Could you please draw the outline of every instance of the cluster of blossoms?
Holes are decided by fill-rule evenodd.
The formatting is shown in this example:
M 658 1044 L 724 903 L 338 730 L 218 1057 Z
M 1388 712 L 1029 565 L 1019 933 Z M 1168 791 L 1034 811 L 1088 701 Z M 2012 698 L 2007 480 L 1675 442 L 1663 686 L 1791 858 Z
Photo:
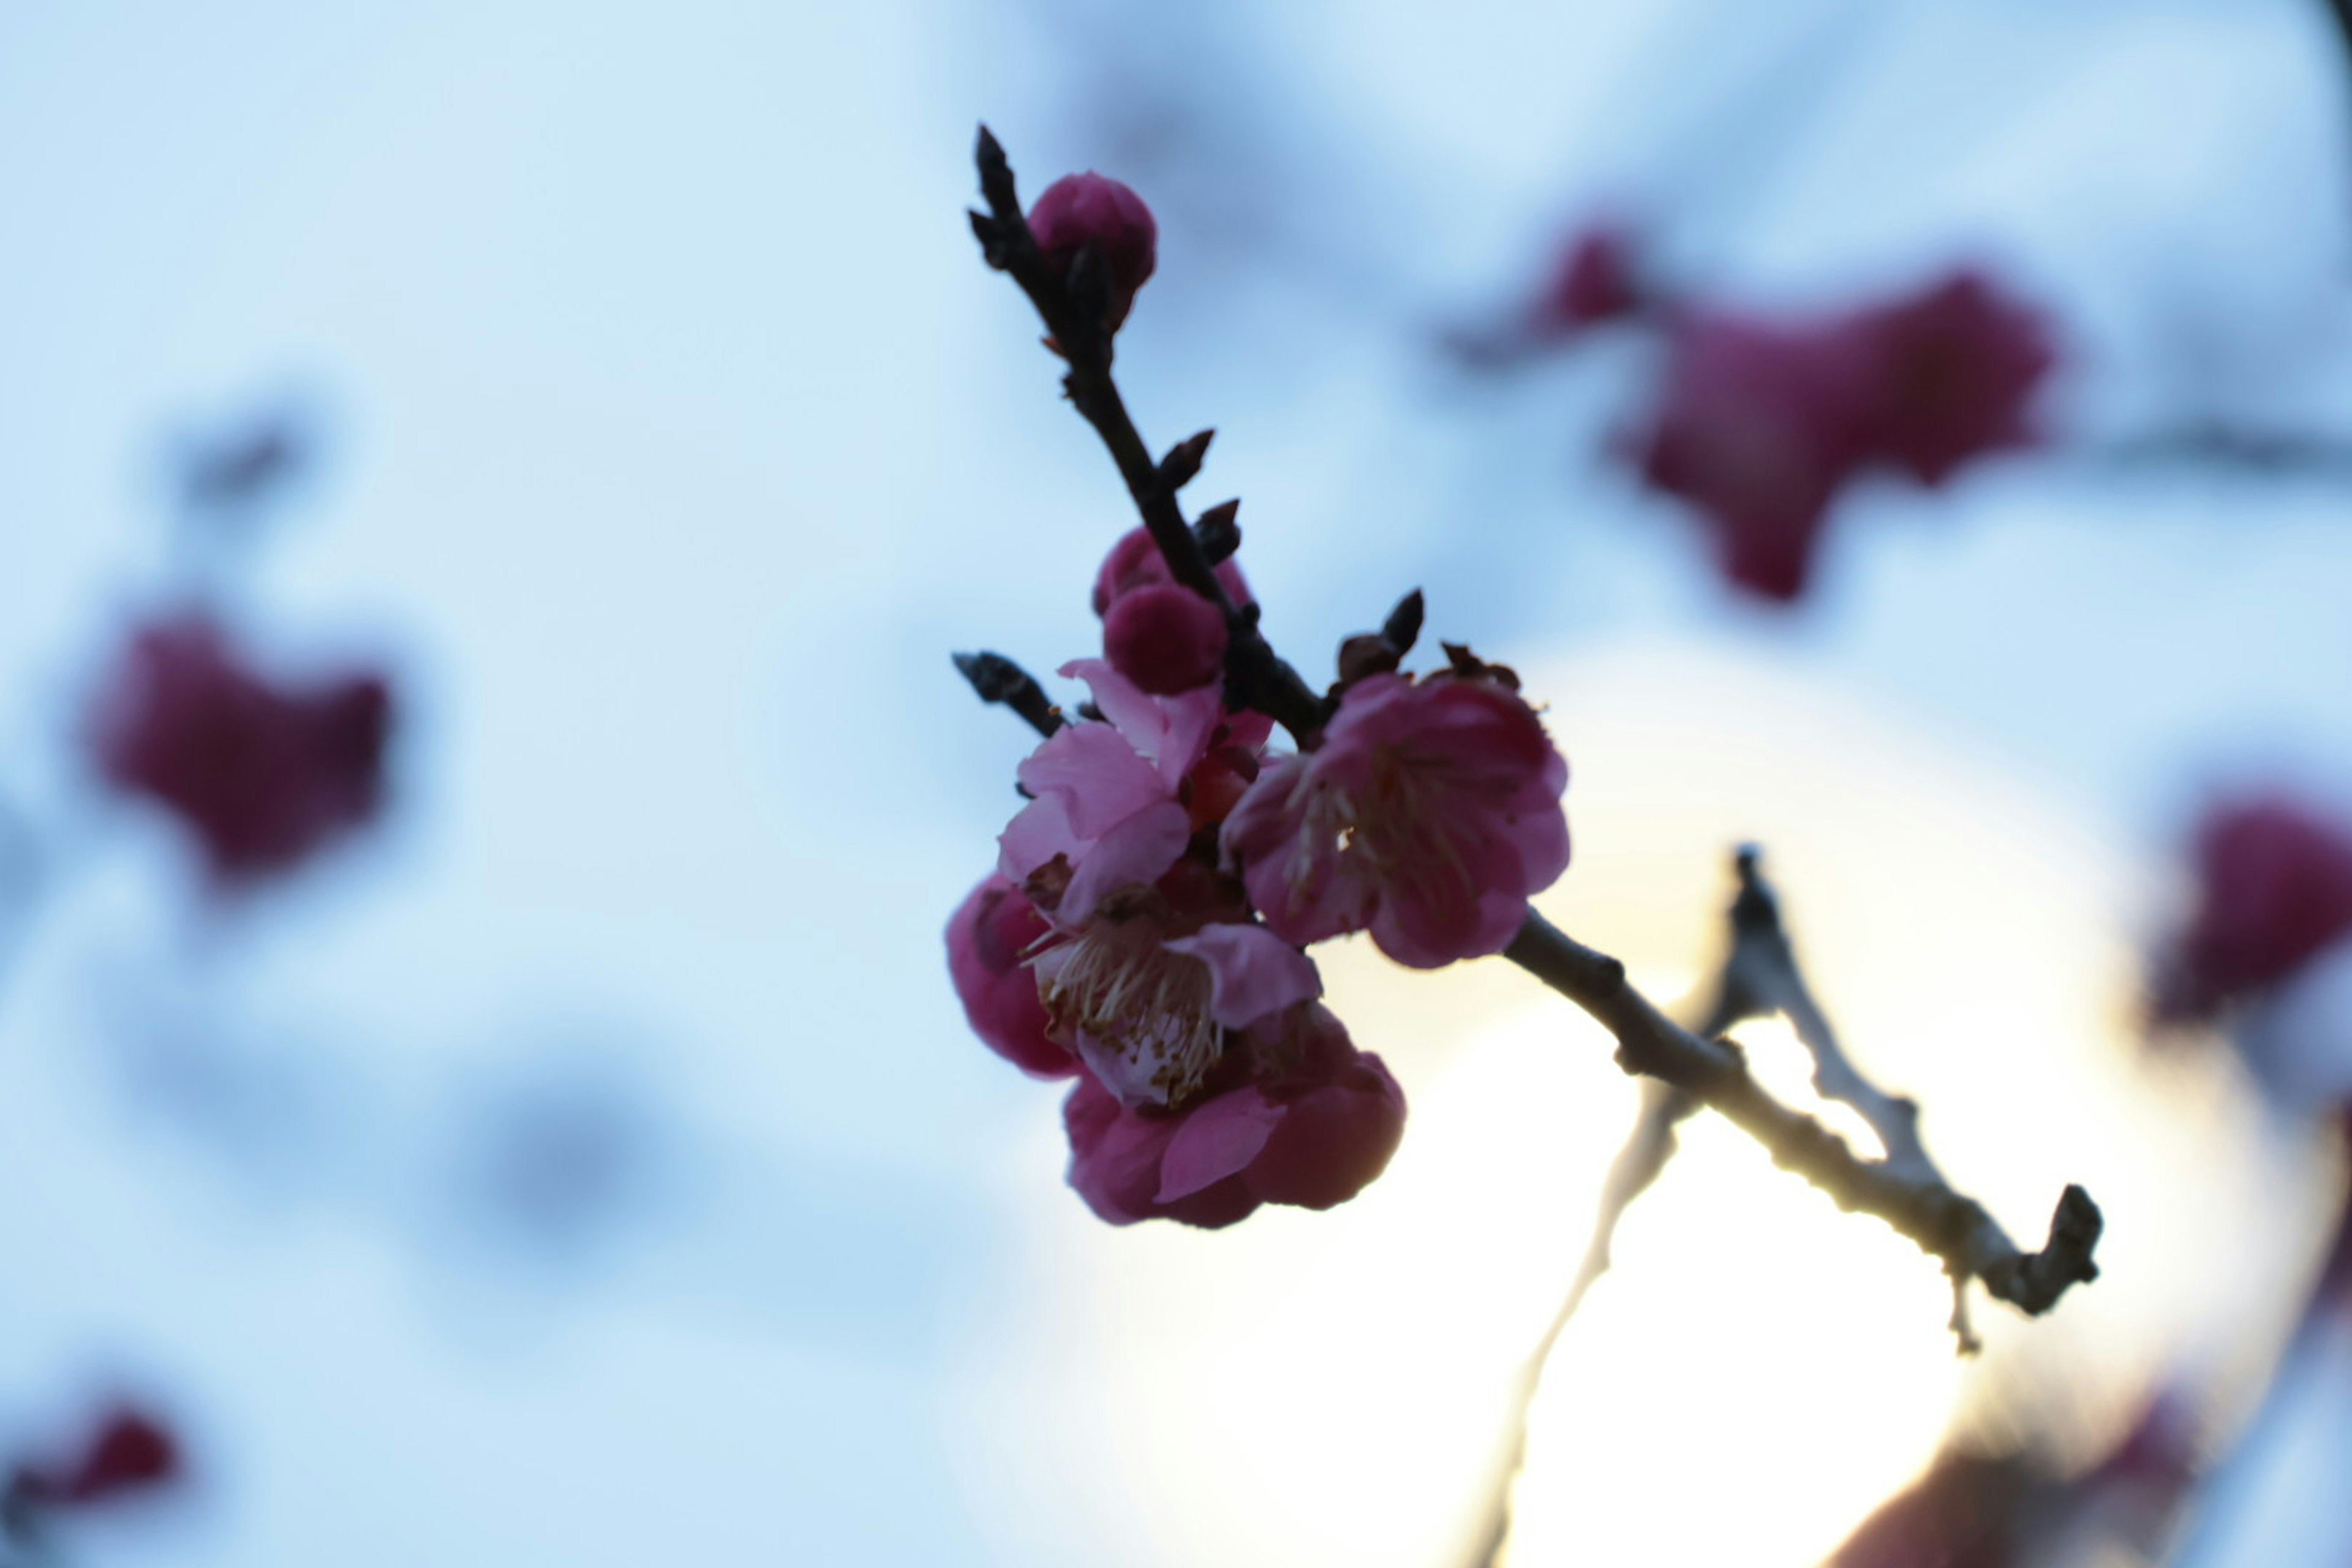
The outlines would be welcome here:
M 1538 338 L 1559 341 L 1607 321 L 1641 321 L 1664 337 L 1666 365 L 1654 405 L 1631 448 L 1646 482 L 1692 505 L 1714 533 L 1723 573 L 1737 585 L 1769 599 L 1790 601 L 1803 592 L 1822 531 L 1839 494 L 1867 473 L 1893 470 L 1936 488 L 1976 458 L 2033 442 L 2030 404 L 2055 361 L 2051 331 L 2041 317 L 1978 271 L 1961 269 L 1907 294 L 1809 319 L 1781 320 L 1677 299 L 1642 274 L 1632 237 L 1620 226 L 1599 225 L 1576 239 L 1536 306 L 1532 326 Z
M 950 974 L 974 1031 L 997 1053 L 1034 1077 L 1076 1079 L 1064 1108 L 1072 1184 L 1098 1216 L 1118 1225 L 1155 1217 L 1223 1227 L 1270 1203 L 1325 1209 L 1350 1198 L 1383 1171 L 1402 1135 L 1402 1091 L 1378 1057 L 1358 1049 L 1323 996 L 1309 944 L 1360 931 L 1398 962 L 1426 968 L 1504 950 L 1527 919 L 1528 900 L 1566 868 L 1565 764 L 1508 671 L 1449 647 L 1450 668 L 1421 679 L 1400 671 L 1418 623 L 1349 640 L 1326 721 L 1288 753 L 1271 749 L 1274 720 L 1228 699 L 1229 605 L 1246 631 L 1253 596 L 1229 552 L 1213 569 L 1224 604 L 1180 582 L 1150 532 L 1139 528 L 1117 542 L 1097 574 L 1092 605 L 1103 623 L 1103 655 L 1061 667 L 1092 694 L 1076 722 L 1055 722 L 1017 774 L 1026 803 L 1001 834 L 997 868 L 958 908 L 946 931 Z M 1153 266 L 1150 214 L 1127 187 L 1088 173 L 1049 186 L 1027 216 L 1046 265 L 1063 271 L 1092 257 L 1108 273 L 1107 325 L 1116 328 Z
M 393 707 L 388 683 L 376 672 L 357 672 L 303 686 L 277 683 L 241 657 L 219 625 L 196 614 L 151 623 L 132 635 L 98 692 L 88 739 L 101 773 L 114 787 L 164 810 L 194 837 L 216 884 L 239 887 L 288 870 L 373 819 L 380 808 Z

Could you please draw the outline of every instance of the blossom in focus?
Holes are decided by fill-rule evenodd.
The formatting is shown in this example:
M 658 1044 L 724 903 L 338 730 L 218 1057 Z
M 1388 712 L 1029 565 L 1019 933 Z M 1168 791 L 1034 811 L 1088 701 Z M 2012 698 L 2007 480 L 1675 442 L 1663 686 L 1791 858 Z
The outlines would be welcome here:
M 1098 1216 L 1118 1226 L 1162 1217 L 1213 1229 L 1237 1222 L 1265 1202 L 1324 1209 L 1349 1199 L 1381 1173 L 1401 1140 L 1405 1110 L 1402 1093 L 1378 1057 L 1356 1050 L 1338 1019 L 1318 1004 L 1288 1010 L 1278 1026 L 1258 1028 L 1231 1058 L 1213 1089 L 1173 1112 L 1126 1105 L 1090 1076 L 1081 1078 L 1065 1105 L 1065 1121 L 1072 1150 L 1069 1182 Z
M 1383 673 L 1350 685 L 1318 750 L 1270 762 L 1224 824 L 1222 845 L 1271 930 L 1302 945 L 1360 929 L 1400 963 L 1424 968 L 1502 951 L 1524 921 L 1528 899 L 1559 877 L 1570 857 L 1561 798 L 1568 768 L 1528 702 L 1499 679 L 1443 676 L 1422 681 Z
M 1126 595 L 1148 587 L 1174 584 L 1174 579 L 1159 547 L 1147 530 L 1139 526 L 1126 533 L 1116 542 L 1099 567 L 1091 599 L 1096 615 L 1108 617 L 1113 606 Z M 1237 607 L 1254 602 L 1236 559 L 1229 558 L 1214 566 L 1215 575 Z
M 125 1405 L 108 1411 L 87 1440 L 67 1458 L 19 1462 L 11 1472 L 6 1493 L 11 1502 L 50 1510 L 104 1504 L 166 1485 L 179 1478 L 183 1464 L 178 1444 L 171 1431 L 151 1414 Z
M 150 626 L 133 637 L 100 691 L 91 717 L 91 745 L 103 773 L 120 789 L 162 805 L 194 835 L 218 880 L 241 883 L 289 868 L 374 817 L 382 801 L 384 755 L 394 715 L 389 689 L 382 676 L 364 672 L 307 686 L 277 685 L 245 663 L 215 624 L 192 615 Z
M 1104 617 L 1105 658 L 1147 694 L 1173 695 L 1206 686 L 1221 677 L 1228 637 L 1223 613 L 1207 599 L 1187 588 L 1172 584 L 1146 584 L 1117 598 Z
M 1000 835 L 1000 873 L 1023 885 L 1058 863 L 1066 880 L 1054 889 L 1054 919 L 1066 926 L 1082 922 L 1103 898 L 1125 887 L 1151 885 L 1173 865 L 1188 846 L 1194 827 L 1184 799 L 1186 777 L 1207 757 L 1223 718 L 1219 693 L 1208 688 L 1168 699 L 1147 694 L 1103 660 L 1077 660 L 1062 667 L 1062 676 L 1086 679 L 1105 721 L 1068 723 L 1045 739 L 1017 771 L 1018 780 L 1033 798 Z
M 1048 1037 L 1048 1019 L 1026 956 L 1052 929 L 1015 884 L 1000 874 L 984 879 L 958 908 L 948 924 L 946 936 L 951 978 L 972 1030 L 996 1053 L 1034 1077 L 1066 1077 L 1078 1069 L 1070 1049 Z
M 2032 443 L 2030 400 L 2055 362 L 2049 331 L 2042 317 L 1975 270 L 1961 270 L 1905 299 L 1858 313 L 1850 327 L 1873 365 L 1865 437 L 1872 448 L 1932 487 L 1976 457 Z
M 1111 289 L 1108 324 L 1115 330 L 1127 317 L 1137 291 L 1153 272 L 1156 263 L 1156 221 L 1140 197 L 1128 185 L 1090 171 L 1066 176 L 1045 188 L 1026 216 L 1036 247 L 1057 272 L 1066 273 L 1083 245 L 1095 244 L 1108 269 Z
M 1832 500 L 1865 460 L 1864 413 L 1872 364 L 1856 335 L 1833 325 L 1788 327 L 1730 314 L 1693 314 L 1678 317 L 1670 324 L 1666 381 L 1650 427 L 1638 445 L 1647 482 L 1692 504 L 1715 531 L 1721 566 L 1731 582 L 1768 598 L 1792 600 L 1805 586 L 1815 544 Z
M 1572 242 L 1538 307 L 1538 325 L 1552 333 L 1562 334 L 1638 313 L 1648 303 L 1635 266 L 1632 238 L 1622 227 L 1605 224 L 1588 228 Z
M 2168 952 L 2156 985 L 2158 1014 L 2172 1018 L 2209 1016 L 2223 1005 L 2282 982 L 2352 931 L 2352 828 L 2286 796 L 2271 795 L 2229 801 L 2210 809 L 2195 832 L 2192 852 L 2198 888 L 2194 913 Z

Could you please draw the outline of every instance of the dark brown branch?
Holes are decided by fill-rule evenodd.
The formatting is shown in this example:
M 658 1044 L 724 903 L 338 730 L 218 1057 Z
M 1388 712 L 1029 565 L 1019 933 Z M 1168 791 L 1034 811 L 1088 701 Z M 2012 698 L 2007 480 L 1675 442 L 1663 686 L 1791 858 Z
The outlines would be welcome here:
M 1874 1215 L 1944 1263 L 1956 1279 L 1979 1279 L 1990 1294 L 2032 1316 L 2047 1311 L 2073 1284 L 2097 1278 L 2092 1257 L 2101 1228 L 2099 1211 L 2082 1188 L 2069 1185 L 2060 1196 L 2047 1245 L 2039 1252 L 2022 1252 L 1981 1205 L 1943 1183 L 1883 1161 L 1864 1159 L 1814 1118 L 1780 1103 L 1754 1079 L 1739 1047 L 1730 1039 L 1703 1039 L 1672 1022 L 1627 981 L 1622 963 L 1573 940 L 1532 910 L 1505 955 L 1584 1009 L 1615 1036 L 1619 1066 L 1683 1089 L 1761 1142 L 1778 1163 L 1805 1178 L 1844 1210 Z
M 1067 721 L 1034 678 L 1014 661 L 992 651 L 953 654 L 953 662 L 983 702 L 1008 706 L 1043 736 L 1052 736 Z
M 1232 700 L 1275 718 L 1303 748 L 1313 745 L 1328 716 L 1327 703 L 1273 649 L 1257 627 L 1255 616 L 1235 605 L 1215 575 L 1212 561 L 1183 516 L 1176 491 L 1129 416 L 1112 374 L 1113 333 L 1107 321 L 1107 281 L 1100 256 L 1085 251 L 1066 276 L 1048 264 L 1029 230 L 1006 155 L 984 125 L 977 134 L 976 161 L 987 212 L 970 215 L 988 264 L 1009 274 L 1029 298 L 1049 331 L 1049 342 L 1068 364 L 1063 382 L 1067 397 L 1098 434 L 1121 474 L 1139 513 L 1176 581 L 1219 605 L 1228 626 L 1227 686 Z

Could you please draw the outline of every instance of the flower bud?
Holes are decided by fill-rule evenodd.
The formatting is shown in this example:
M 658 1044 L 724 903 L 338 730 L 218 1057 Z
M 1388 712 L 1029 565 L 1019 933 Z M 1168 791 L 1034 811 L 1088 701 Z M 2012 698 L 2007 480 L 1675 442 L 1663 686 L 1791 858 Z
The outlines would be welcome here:
M 992 1049 L 1034 1077 L 1066 1077 L 1078 1070 L 1075 1057 L 1047 1035 L 1048 1021 L 1034 975 L 1024 961 L 1031 946 L 1049 930 L 1047 923 L 1011 879 L 992 874 L 974 889 L 951 917 L 946 934 L 951 979 L 972 1028 Z
M 1148 694 L 1171 696 L 1205 686 L 1221 676 L 1228 633 L 1220 609 L 1190 589 L 1170 584 L 1147 586 L 1120 597 L 1109 609 L 1104 620 L 1104 653 L 1111 666 Z
M 1035 244 L 1057 276 L 1066 276 L 1081 247 L 1091 242 L 1099 251 L 1110 275 L 1111 300 L 1108 324 L 1114 330 L 1126 319 L 1137 291 L 1153 272 L 1156 262 L 1156 224 L 1147 205 L 1129 185 L 1090 172 L 1066 176 L 1045 188 L 1026 216 Z

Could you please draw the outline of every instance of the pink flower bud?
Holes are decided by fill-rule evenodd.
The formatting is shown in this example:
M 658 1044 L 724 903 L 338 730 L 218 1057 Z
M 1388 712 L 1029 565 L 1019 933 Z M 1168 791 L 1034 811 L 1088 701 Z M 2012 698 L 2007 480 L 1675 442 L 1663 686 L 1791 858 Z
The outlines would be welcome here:
M 1201 595 L 1173 584 L 1146 585 L 1118 598 L 1104 618 L 1104 649 L 1108 662 L 1145 692 L 1170 697 L 1207 685 L 1221 677 L 1228 634 L 1222 611 Z
M 1603 224 L 1586 230 L 1571 244 L 1538 307 L 1538 325 L 1552 333 L 1562 334 L 1638 313 L 1648 303 L 1635 268 L 1630 237 L 1622 228 Z
M 95 1432 L 79 1451 L 62 1460 L 18 1464 L 8 1489 L 13 1497 L 49 1509 L 99 1505 L 165 1485 L 180 1475 L 182 1459 L 173 1434 L 150 1415 L 127 1405 L 108 1411 Z
M 194 835 L 218 880 L 234 884 L 288 869 L 373 817 L 381 805 L 383 758 L 392 721 L 391 696 L 383 678 L 369 672 L 304 687 L 276 686 L 245 664 L 213 622 L 193 616 L 150 626 L 132 638 L 100 694 L 92 716 L 91 742 L 102 772 L 120 788 L 161 805 Z
M 1153 272 L 1156 262 L 1156 222 L 1139 195 L 1123 184 L 1088 171 L 1055 181 L 1041 194 L 1026 217 L 1037 247 L 1055 271 L 1066 273 L 1082 247 L 1089 243 L 1097 247 L 1110 274 L 1111 298 L 1108 323 L 1114 330 L 1126 319 L 1137 291 Z
M 1107 616 L 1113 605 L 1126 595 L 1144 587 L 1175 583 L 1164 558 L 1148 531 L 1139 526 L 1121 537 L 1108 554 L 1098 571 L 1091 602 L 1097 616 Z M 1229 558 L 1214 566 L 1215 575 L 1237 607 L 1254 602 L 1236 559 Z
M 2352 934 L 2352 830 L 2285 796 L 2269 795 L 2224 803 L 2209 812 L 2195 833 L 2193 858 L 2199 882 L 2199 901 L 2187 929 L 2177 940 L 2157 985 L 2159 1014 L 2169 1017 L 2206 1016 L 2224 1004 L 2285 981 L 2326 949 Z
M 1035 943 L 1052 929 L 1013 882 L 1001 875 L 991 875 L 974 889 L 951 917 L 946 934 L 951 979 L 973 1031 L 995 1052 L 1034 1077 L 1066 1078 L 1079 1069 L 1070 1050 L 1047 1037 L 1048 1022 L 1034 974 L 1025 962 Z

